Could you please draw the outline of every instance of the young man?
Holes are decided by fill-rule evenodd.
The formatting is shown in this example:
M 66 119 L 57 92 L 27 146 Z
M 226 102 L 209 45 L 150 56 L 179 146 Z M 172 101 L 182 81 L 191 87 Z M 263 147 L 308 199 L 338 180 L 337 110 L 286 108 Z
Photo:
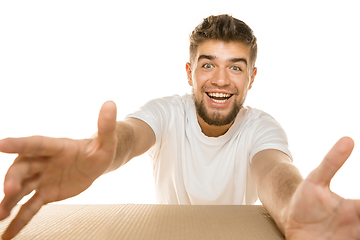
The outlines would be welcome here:
M 19 154 L 5 177 L 4 188 L 5 196 L 0 205 L 0 219 L 6 218 L 12 209 L 21 198 L 35 190 L 35 194 L 21 209 L 2 237 L 8 239 L 16 235 L 44 204 L 68 198 L 77 195 L 89 187 L 96 178 L 125 164 L 134 157 L 149 151 L 153 161 L 157 200 L 161 203 L 184 204 L 253 204 L 258 196 L 287 239 L 360 239 L 360 203 L 356 200 L 346 200 L 331 192 L 329 186 L 331 178 L 346 160 L 352 151 L 353 141 L 349 138 L 344 138 L 334 145 L 321 164 L 306 179 L 302 178 L 298 170 L 293 166 L 284 131 L 276 121 L 264 112 L 243 106 L 248 91 L 251 87 L 257 72 L 255 65 L 257 49 L 256 39 L 251 30 L 246 24 L 228 15 L 209 16 L 193 32 L 190 39 L 190 63 L 185 64 L 189 83 L 193 88 L 193 95 L 175 96 L 152 100 L 137 112 L 129 115 L 124 121 L 116 122 L 116 105 L 112 102 L 106 102 L 100 111 L 98 123 L 98 133 L 94 138 L 81 140 L 47 138 L 39 136 L 14 139 L 5 139 L 0 141 L 0 151 Z

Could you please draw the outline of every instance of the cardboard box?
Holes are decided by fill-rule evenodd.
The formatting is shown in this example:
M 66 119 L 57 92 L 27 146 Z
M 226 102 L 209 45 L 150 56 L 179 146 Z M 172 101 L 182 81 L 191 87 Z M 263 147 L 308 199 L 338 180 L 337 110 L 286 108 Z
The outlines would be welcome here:
M 108 240 L 118 239 L 125 240 L 219 240 L 229 239 L 244 240 L 281 240 L 285 239 L 266 210 L 261 206 L 201 205 L 173 205 L 139 204 L 99 205 L 72 205 L 50 204 L 43 207 L 39 212 L 15 239 L 19 240 L 40 239 L 79 239 L 83 240 L 87 239 Z M 3 232 L 20 207 L 18 205 L 9 218 L 0 223 L 0 232 Z

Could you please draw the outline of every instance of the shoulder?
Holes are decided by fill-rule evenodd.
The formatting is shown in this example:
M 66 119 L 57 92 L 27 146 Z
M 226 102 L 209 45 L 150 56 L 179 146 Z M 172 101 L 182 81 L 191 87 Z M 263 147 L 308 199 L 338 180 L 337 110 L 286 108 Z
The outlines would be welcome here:
M 261 110 L 249 108 L 249 110 L 246 115 L 247 115 L 247 123 L 246 130 L 251 140 L 250 141 L 251 150 L 250 159 L 252 159 L 255 154 L 263 150 L 272 149 L 278 150 L 288 155 L 292 160 L 292 157 L 288 147 L 288 139 L 286 133 L 282 127 L 272 116 L 265 112 Z
M 138 110 L 126 116 L 126 118 L 136 118 L 141 120 L 149 125 L 153 130 L 155 134 L 158 140 L 162 134 L 167 132 L 174 124 L 181 124 L 181 121 L 183 121 L 185 114 L 187 110 L 187 106 L 189 103 L 189 97 L 186 95 L 182 96 L 174 95 L 160 98 L 156 98 L 149 101 L 145 104 Z
M 247 112 L 246 113 L 243 120 L 245 125 L 245 129 L 254 136 L 265 136 L 272 135 L 274 134 L 278 136 L 280 135 L 286 139 L 286 135 L 284 130 L 280 124 L 269 114 L 261 110 L 248 107 L 246 107 Z
M 248 124 L 252 124 L 264 122 L 272 122 L 277 123 L 277 121 L 269 114 L 261 110 L 255 108 L 247 107 L 249 106 L 245 107 L 246 112 L 244 118 L 244 122 L 245 120 Z
M 168 96 L 160 98 L 156 98 L 151 100 L 147 102 L 144 106 L 149 106 L 153 105 L 157 106 L 174 107 L 184 107 L 191 101 L 191 97 L 188 95 L 178 96 L 180 95 L 171 95 L 173 96 Z
M 174 96 L 169 96 L 160 98 L 156 98 L 149 101 L 143 105 L 140 109 L 133 113 L 128 115 L 127 118 L 132 117 L 139 118 L 143 120 L 149 120 L 153 119 L 153 121 L 158 121 L 163 118 L 167 123 L 169 119 L 175 117 L 175 118 L 179 116 L 184 115 L 187 111 L 191 101 L 191 96 L 187 95 L 182 96 L 176 95 L 172 95 Z

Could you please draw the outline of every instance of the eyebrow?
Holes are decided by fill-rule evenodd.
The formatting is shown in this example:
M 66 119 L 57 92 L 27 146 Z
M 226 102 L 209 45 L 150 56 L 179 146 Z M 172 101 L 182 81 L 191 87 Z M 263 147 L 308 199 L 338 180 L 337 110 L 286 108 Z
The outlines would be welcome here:
M 247 60 L 243 58 L 233 58 L 228 61 L 235 63 L 236 62 L 244 62 L 246 65 L 247 67 Z
M 200 59 L 205 59 L 212 60 L 217 59 L 217 57 L 212 55 L 201 55 L 198 57 L 198 61 L 202 60 Z M 229 62 L 234 62 L 232 63 L 240 62 L 244 62 L 247 66 L 247 60 L 244 58 L 232 58 L 227 61 Z
M 202 60 L 200 59 L 205 59 L 212 60 L 216 59 L 216 57 L 211 55 L 201 55 L 198 57 L 198 61 Z

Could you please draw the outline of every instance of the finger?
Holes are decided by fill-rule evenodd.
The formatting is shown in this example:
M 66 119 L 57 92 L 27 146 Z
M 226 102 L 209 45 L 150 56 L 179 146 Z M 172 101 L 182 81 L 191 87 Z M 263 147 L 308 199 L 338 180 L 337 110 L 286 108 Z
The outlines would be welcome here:
M 38 188 L 40 184 L 39 175 L 36 175 L 31 178 L 25 180 L 22 184 L 21 188 L 16 192 L 11 193 L 13 194 L 6 194 L 0 205 L 0 220 L 4 219 L 10 215 L 11 211 L 20 200 L 24 197 L 29 194 L 33 191 Z
M 327 154 L 324 159 L 318 167 L 309 174 L 308 179 L 316 183 L 329 186 L 331 180 L 335 174 L 341 167 L 349 157 L 354 147 L 354 143 L 352 139 L 348 137 L 344 137 L 339 140 L 331 149 Z
M 4 190 L 5 196 L 3 200 L 0 205 L 0 219 L 4 219 L 9 215 L 11 210 L 22 198 L 30 193 L 37 187 L 38 183 L 39 174 L 46 166 L 45 162 L 47 162 L 45 158 L 39 158 L 34 160 L 26 158 L 20 156 L 16 159 L 14 163 L 9 169 L 5 177 L 4 184 Z
M 40 209 L 44 204 L 44 203 L 41 197 L 37 192 L 28 202 L 23 205 L 17 215 L 10 224 L 4 233 L 2 237 L 4 239 L 11 239 L 20 232 L 21 229 L 28 224 L 28 223 L 32 218 Z
M 22 182 L 26 179 L 30 178 L 39 173 L 43 171 L 47 166 L 47 158 L 42 157 L 34 158 L 28 158 L 20 156 L 14 161 L 14 163 L 9 169 L 5 177 L 4 184 L 4 193 L 12 195 L 12 192 L 16 192 L 21 186 Z
M 115 140 L 116 118 L 116 106 L 114 102 L 110 101 L 104 103 L 101 109 L 99 114 L 98 125 L 98 134 L 97 136 L 100 143 L 105 149 L 112 150 L 114 146 Z
M 53 138 L 40 136 L 30 136 L 32 137 L 16 138 L 8 138 L 0 140 L 0 152 L 9 153 L 15 153 L 22 154 L 26 156 L 51 156 L 56 154 L 60 152 L 64 149 L 64 139 Z

